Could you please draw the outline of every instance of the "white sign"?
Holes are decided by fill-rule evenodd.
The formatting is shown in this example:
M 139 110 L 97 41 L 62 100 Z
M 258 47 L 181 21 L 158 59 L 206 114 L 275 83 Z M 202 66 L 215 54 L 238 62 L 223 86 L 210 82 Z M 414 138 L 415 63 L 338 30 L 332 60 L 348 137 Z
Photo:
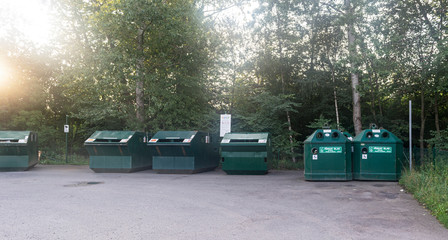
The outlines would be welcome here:
M 231 132 L 231 115 L 229 114 L 221 114 L 220 125 L 220 137 L 222 137 L 227 133 Z
M 69 125 L 64 125 L 64 133 L 69 133 Z

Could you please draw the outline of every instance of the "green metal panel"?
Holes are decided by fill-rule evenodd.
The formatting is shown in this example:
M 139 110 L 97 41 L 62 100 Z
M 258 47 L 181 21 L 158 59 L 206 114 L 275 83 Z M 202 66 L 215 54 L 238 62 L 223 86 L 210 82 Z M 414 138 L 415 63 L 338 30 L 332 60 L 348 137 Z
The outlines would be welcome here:
M 403 142 L 395 136 L 395 135 L 384 129 L 369 129 L 362 132 L 354 138 L 354 154 L 353 171 L 354 179 L 359 180 L 374 180 L 397 181 L 401 176 L 403 157 Z
M 352 142 L 347 137 L 347 135 L 342 133 L 338 130 L 334 129 L 318 129 L 304 141 L 304 158 L 305 172 L 304 170 L 305 180 L 320 181 L 346 181 L 352 179 Z
M 36 133 L 29 131 L 0 131 L 0 171 L 21 171 L 30 169 L 38 163 L 38 138 Z
M 96 172 L 134 172 L 152 168 L 152 157 L 151 153 L 146 145 L 146 137 L 144 133 L 132 131 L 97 131 L 87 139 L 84 144 L 90 156 L 90 168 Z
M 265 174 L 268 172 L 272 159 L 271 142 L 269 133 L 226 133 L 221 142 L 221 153 L 222 169 L 228 174 L 237 174 L 258 175 Z
M 148 141 L 148 145 L 153 155 L 153 169 L 159 173 L 194 173 L 212 170 L 218 166 L 219 159 L 217 143 L 214 139 L 204 132 L 192 131 L 159 131 Z

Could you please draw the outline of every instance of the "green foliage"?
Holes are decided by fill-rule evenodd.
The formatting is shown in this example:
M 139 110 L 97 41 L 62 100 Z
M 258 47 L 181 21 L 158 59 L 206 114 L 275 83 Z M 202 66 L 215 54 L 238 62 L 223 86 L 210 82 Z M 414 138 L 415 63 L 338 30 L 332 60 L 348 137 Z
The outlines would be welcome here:
M 79 47 L 86 55 L 81 57 L 75 52 L 69 52 L 71 66 L 65 66 L 65 73 L 61 75 L 65 88 L 64 93 L 73 103 L 70 116 L 85 122 L 86 126 L 107 129 L 146 129 L 152 131 L 163 129 L 175 129 L 198 128 L 206 125 L 208 114 L 211 110 L 203 73 L 207 62 L 207 42 L 201 20 L 201 16 L 197 12 L 192 1 L 184 0 L 168 2 L 157 1 L 127 0 L 129 1 L 79 2 L 67 2 L 61 5 L 61 8 L 73 13 L 73 17 L 67 21 L 78 21 L 82 23 L 65 30 L 76 39 L 85 39 Z M 136 88 L 139 81 L 143 82 L 145 127 L 136 118 Z M 87 17 L 79 16 L 75 13 L 81 9 Z
M 249 95 L 248 89 L 242 91 L 246 93 L 246 94 L 239 96 L 245 99 L 244 100 L 238 99 L 242 104 L 235 106 L 236 110 L 234 117 L 236 123 L 233 131 L 254 132 L 268 132 L 272 134 L 273 150 L 288 154 L 288 150 L 290 150 L 291 145 L 289 136 L 292 135 L 294 138 L 293 146 L 295 148 L 299 146 L 299 142 L 295 140 L 298 133 L 293 131 L 289 131 L 287 123 L 286 112 L 295 112 L 294 108 L 300 107 L 300 103 L 295 102 L 292 95 L 273 95 L 266 91 L 262 92 L 258 92 L 256 91 Z
M 337 128 L 336 124 L 332 123 L 330 119 L 325 119 L 322 113 L 319 117 L 320 118 L 315 119 L 313 123 L 312 121 L 307 127 L 313 129 L 321 129 L 325 127 L 327 127 L 333 129 L 337 129 Z
M 448 184 L 447 186 L 448 178 L 448 162 L 446 159 L 445 162 L 441 164 L 437 164 L 436 166 L 428 165 L 412 171 L 405 171 L 400 180 L 400 184 L 408 191 L 413 194 L 416 199 L 421 203 L 447 228 L 448 228 Z
M 272 163 L 272 168 L 276 170 L 294 170 L 303 169 L 304 167 L 303 158 L 301 158 L 295 163 L 293 162 L 289 159 L 279 159 L 275 158 Z
M 54 154 L 50 152 L 51 153 L 43 154 L 42 153 L 41 158 L 39 163 L 45 165 L 88 165 L 89 163 L 89 157 L 84 155 L 73 154 L 68 157 L 67 162 L 65 162 L 65 155 L 63 154 Z
M 436 148 L 441 149 L 448 150 L 448 129 L 444 129 L 446 130 L 441 130 L 439 134 L 435 131 L 431 131 L 432 138 L 427 140 L 428 143 Z

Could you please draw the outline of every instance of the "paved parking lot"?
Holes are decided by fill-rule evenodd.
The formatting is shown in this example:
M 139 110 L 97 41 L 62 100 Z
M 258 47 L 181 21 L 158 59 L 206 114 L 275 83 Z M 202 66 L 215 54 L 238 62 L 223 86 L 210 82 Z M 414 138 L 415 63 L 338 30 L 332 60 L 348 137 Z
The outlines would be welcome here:
M 448 231 L 395 182 L 305 182 L 301 171 L 271 171 L 267 176 L 229 176 L 220 170 L 192 175 L 169 175 L 157 174 L 151 170 L 127 174 L 95 174 L 86 166 L 45 166 L 39 165 L 27 172 L 0 172 L 0 239 L 183 239 L 376 239 L 448 239 Z

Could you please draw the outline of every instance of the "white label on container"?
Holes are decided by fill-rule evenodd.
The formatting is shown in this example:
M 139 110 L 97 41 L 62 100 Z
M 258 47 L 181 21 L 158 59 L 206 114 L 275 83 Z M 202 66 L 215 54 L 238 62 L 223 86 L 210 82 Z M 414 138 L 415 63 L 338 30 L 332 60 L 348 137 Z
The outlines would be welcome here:
M 372 132 L 375 133 L 379 133 L 382 131 L 379 129 L 372 129 Z
M 362 159 L 367 159 L 367 154 L 362 154 Z
M 230 143 L 230 139 L 224 139 L 220 142 L 223 143 Z
M 318 160 L 318 155 L 312 155 L 312 159 L 314 160 Z
M 224 137 L 225 134 L 231 132 L 231 115 L 229 114 L 221 114 L 220 119 L 220 137 Z
M 324 129 L 323 132 L 326 133 L 331 133 L 331 129 Z
M 267 139 L 260 139 L 259 138 L 258 143 L 266 143 L 267 141 Z

